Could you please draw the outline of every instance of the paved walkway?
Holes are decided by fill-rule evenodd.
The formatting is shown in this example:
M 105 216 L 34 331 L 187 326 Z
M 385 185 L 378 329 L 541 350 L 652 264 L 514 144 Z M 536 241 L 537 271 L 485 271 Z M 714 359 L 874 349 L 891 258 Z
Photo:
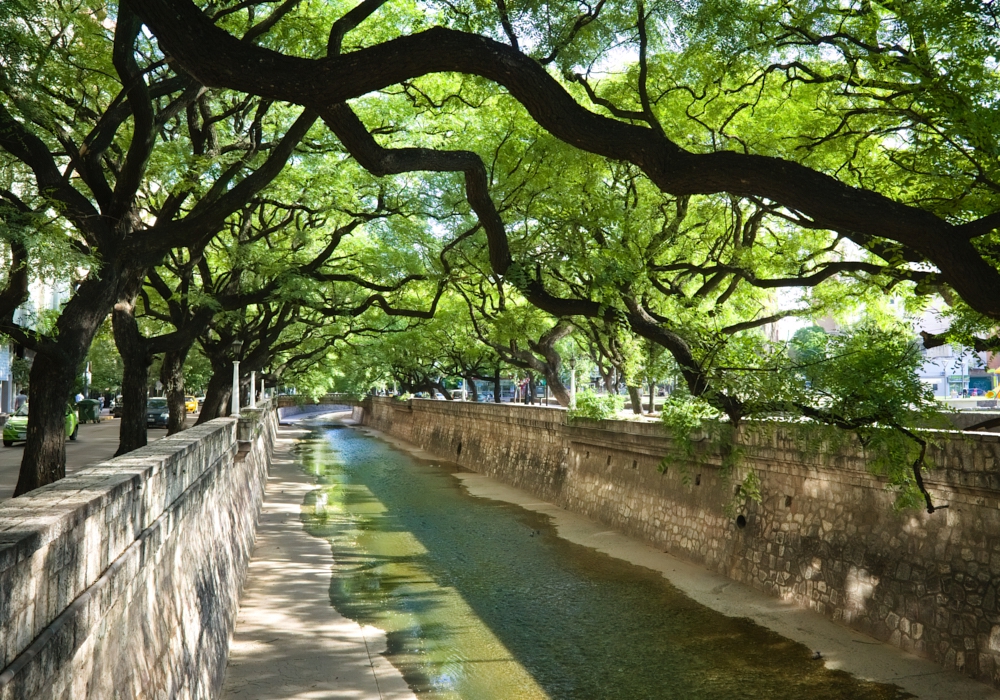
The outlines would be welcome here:
M 313 479 L 303 473 L 290 450 L 304 430 L 282 427 L 279 433 L 246 587 L 243 593 L 222 696 L 228 700 L 268 700 L 338 698 L 357 700 L 402 700 L 415 698 L 398 672 L 381 654 L 385 648 L 385 637 L 379 629 L 363 627 L 339 614 L 331 605 L 329 595 L 332 559 L 331 548 L 325 540 L 309 536 L 303 528 L 300 509 L 307 493 L 316 488 Z

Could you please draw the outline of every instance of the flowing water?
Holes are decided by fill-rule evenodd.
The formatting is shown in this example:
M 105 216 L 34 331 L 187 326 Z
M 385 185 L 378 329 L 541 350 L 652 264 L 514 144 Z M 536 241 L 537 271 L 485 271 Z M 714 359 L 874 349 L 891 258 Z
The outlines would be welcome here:
M 689 599 L 659 574 L 560 539 L 546 517 L 506 503 L 470 496 L 452 474 L 454 465 L 423 462 L 352 429 L 325 427 L 299 445 L 301 462 L 322 484 L 302 507 L 308 531 L 331 542 L 334 567 L 330 601 L 344 616 L 387 631 L 388 657 L 420 697 L 431 699 L 502 700 L 544 698 L 768 699 L 908 698 L 895 687 L 864 682 L 812 660 L 810 650 L 746 619 L 726 617 Z

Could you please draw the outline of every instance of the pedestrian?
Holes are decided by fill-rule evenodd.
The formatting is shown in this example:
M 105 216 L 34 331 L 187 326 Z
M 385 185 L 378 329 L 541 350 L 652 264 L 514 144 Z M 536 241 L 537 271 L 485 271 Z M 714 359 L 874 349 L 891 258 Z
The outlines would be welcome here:
M 22 388 L 15 398 L 14 407 L 15 411 L 19 409 L 28 401 L 28 397 Z

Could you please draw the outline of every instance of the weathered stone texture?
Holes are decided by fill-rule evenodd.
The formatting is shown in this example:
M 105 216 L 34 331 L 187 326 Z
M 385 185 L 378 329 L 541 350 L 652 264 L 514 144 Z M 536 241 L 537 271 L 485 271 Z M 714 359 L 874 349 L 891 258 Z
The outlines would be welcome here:
M 274 411 L 247 412 L 240 420 L 220 419 L 182 432 L 134 452 L 93 467 L 0 506 L 0 700 L 50 698 L 204 698 L 216 695 L 223 679 L 230 638 L 254 538 L 276 427 Z
M 744 467 L 752 466 L 760 476 L 762 499 L 759 503 L 733 495 L 739 478 L 722 476 L 712 455 L 694 461 L 684 456 L 658 424 L 609 421 L 566 422 L 564 412 L 525 406 L 372 398 L 354 411 L 355 418 L 472 470 L 483 473 L 644 540 L 661 549 L 701 563 L 736 580 L 815 611 L 1000 688 L 1000 435 L 941 433 L 931 456 L 937 468 L 925 478 L 937 503 L 949 506 L 931 515 L 921 511 L 895 512 L 883 481 L 868 472 L 862 449 L 853 442 L 805 450 L 796 438 L 780 429 L 752 433 L 746 440 Z M 665 456 L 666 471 L 657 469 Z

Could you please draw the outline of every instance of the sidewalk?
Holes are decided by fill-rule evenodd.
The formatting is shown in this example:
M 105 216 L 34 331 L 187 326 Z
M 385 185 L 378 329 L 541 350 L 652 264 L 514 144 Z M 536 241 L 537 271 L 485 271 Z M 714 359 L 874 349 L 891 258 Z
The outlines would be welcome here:
M 269 700 L 337 698 L 384 700 L 416 699 L 398 672 L 381 654 L 385 648 L 385 637 L 379 629 L 361 626 L 339 614 L 331 605 L 329 595 L 332 561 L 331 548 L 326 541 L 307 535 L 301 521 L 301 506 L 307 493 L 316 487 L 310 478 L 302 472 L 291 451 L 296 439 L 308 432 L 294 427 L 281 427 L 279 431 L 252 558 L 231 647 L 223 694 L 225 700 Z

